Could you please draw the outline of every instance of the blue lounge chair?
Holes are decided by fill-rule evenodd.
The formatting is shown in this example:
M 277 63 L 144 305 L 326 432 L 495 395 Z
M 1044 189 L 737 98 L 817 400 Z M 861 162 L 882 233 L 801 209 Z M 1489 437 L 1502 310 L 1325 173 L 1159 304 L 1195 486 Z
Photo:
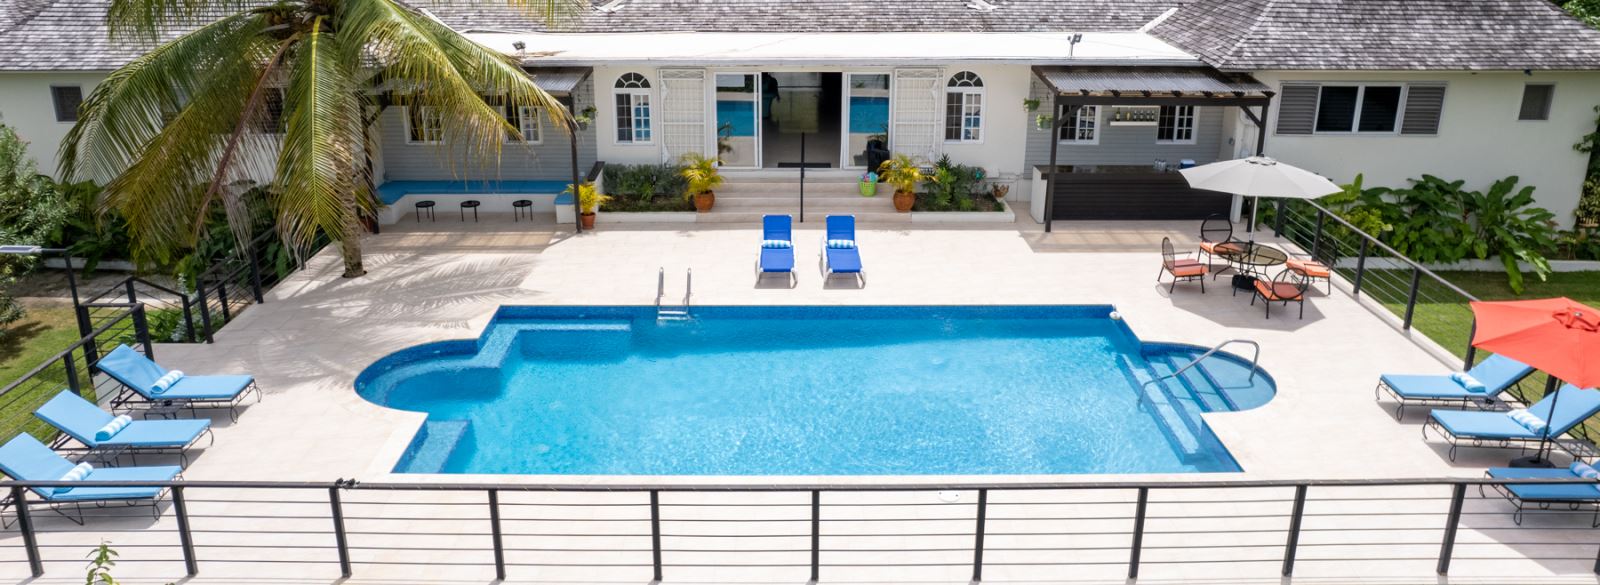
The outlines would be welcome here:
M 763 220 L 763 234 L 760 252 L 756 265 L 757 278 L 772 273 L 783 273 L 789 276 L 791 288 L 798 281 L 794 272 L 794 249 L 792 233 L 792 218 L 787 215 L 764 215 Z
M 862 285 L 864 285 L 864 274 L 856 238 L 855 219 L 853 215 L 835 216 L 826 216 L 826 234 L 823 244 L 823 252 L 821 256 L 824 278 L 830 277 L 836 274 L 850 274 L 855 276 Z
M 184 375 L 169 387 L 163 390 L 156 388 L 157 382 L 169 371 L 126 345 L 120 345 L 93 365 L 116 380 L 125 388 L 111 402 L 113 410 L 128 405 L 137 398 L 151 406 L 166 409 L 188 408 L 192 413 L 199 408 L 228 408 L 232 420 L 237 420 L 237 408 L 245 395 L 254 392 L 259 402 L 261 393 L 253 378 L 247 375 Z
M 155 517 L 159 517 L 158 501 L 166 490 L 160 487 L 39 487 L 31 488 L 51 509 L 80 525 L 84 524 L 81 504 L 121 501 L 134 505 L 149 500 Z M 76 465 L 48 448 L 31 435 L 24 432 L 0 447 L 0 470 L 13 479 L 23 481 L 61 481 Z M 176 466 L 153 466 L 147 467 L 95 468 L 73 481 L 141 481 L 164 482 L 177 479 L 183 469 Z M 19 504 L 10 497 L 0 507 Z M 76 518 L 62 509 L 69 506 L 77 512 Z
M 1496 396 L 1523 380 L 1534 371 L 1532 367 L 1507 357 L 1495 353 L 1464 374 L 1440 375 L 1409 375 L 1383 374 L 1374 390 L 1376 400 L 1381 398 L 1380 391 L 1387 391 L 1398 403 L 1396 414 L 1397 420 L 1402 419 L 1405 407 L 1410 404 L 1465 407 L 1470 405 L 1493 403 Z M 1483 386 L 1475 392 L 1465 385 L 1474 379 Z
M 186 467 L 188 448 L 196 444 L 202 435 L 212 438 L 209 419 L 169 420 L 142 420 L 120 421 L 94 404 L 68 390 L 64 390 L 35 411 L 35 415 L 65 433 L 53 445 L 58 448 L 70 438 L 96 452 L 112 457 L 124 452 L 134 455 L 141 453 L 177 453 Z
M 1590 527 L 1600 527 L 1600 484 L 1578 472 L 1582 468 L 1592 476 L 1594 469 L 1586 464 L 1576 462 L 1569 467 L 1555 468 L 1489 468 L 1486 473 L 1486 477 L 1498 479 L 1589 479 L 1589 483 L 1501 484 L 1491 484 L 1490 487 L 1511 502 L 1515 508 L 1513 519 L 1515 524 L 1521 525 L 1525 512 L 1528 508 L 1547 510 L 1557 506 L 1564 506 L 1573 511 L 1588 507 L 1594 510 Z M 1480 497 L 1485 496 L 1483 484 L 1479 484 Z
M 1434 410 L 1422 431 L 1425 440 L 1430 427 L 1450 442 L 1449 458 L 1453 461 L 1461 441 L 1471 441 L 1471 446 L 1505 448 L 1516 446 L 1525 450 L 1527 446 L 1539 444 L 1545 433 L 1518 422 L 1512 412 L 1488 411 L 1448 411 Z M 1527 413 L 1548 425 L 1548 436 L 1554 440 L 1600 411 L 1600 391 L 1593 389 L 1580 389 L 1568 384 L 1526 409 Z M 1555 412 L 1551 413 L 1551 402 L 1556 403 Z

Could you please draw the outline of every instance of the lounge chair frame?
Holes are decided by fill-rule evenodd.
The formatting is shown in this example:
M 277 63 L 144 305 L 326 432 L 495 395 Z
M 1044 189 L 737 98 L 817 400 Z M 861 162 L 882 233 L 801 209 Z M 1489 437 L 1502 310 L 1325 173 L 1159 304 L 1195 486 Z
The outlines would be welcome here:
M 1600 499 L 1583 501 L 1577 500 L 1548 500 L 1524 499 L 1518 496 L 1504 484 L 1486 484 L 1514 506 L 1513 519 L 1515 525 L 1521 526 L 1526 512 L 1530 510 L 1541 511 L 1550 511 L 1556 506 L 1566 506 L 1568 511 L 1582 511 L 1586 508 L 1592 509 L 1591 528 L 1600 528 Z M 1478 484 L 1478 490 L 1481 498 L 1487 498 L 1484 488 L 1485 484 Z M 1506 479 L 1504 478 L 1494 478 L 1486 472 L 1485 477 L 1493 479 Z
M 55 513 L 80 526 L 85 526 L 87 517 L 83 504 L 93 504 L 93 508 L 109 508 L 111 503 L 121 503 L 126 507 L 133 508 L 149 506 L 152 512 L 152 519 L 159 520 L 161 513 L 160 503 L 170 494 L 171 488 L 163 488 L 155 496 L 148 498 L 61 502 L 54 502 L 41 497 L 27 499 L 26 504 L 30 511 L 36 508 L 46 508 Z M 17 506 L 14 496 L 8 494 L 0 499 L 0 528 L 8 529 L 17 522 L 16 512 L 13 512 L 13 519 L 7 520 L 3 514 L 4 510 Z M 171 481 L 182 481 L 182 475 L 180 474 Z
M 1464 446 L 1475 448 L 1491 448 L 1506 449 L 1514 447 L 1519 448 L 1519 454 L 1527 453 L 1527 447 L 1531 445 L 1537 449 L 1541 441 L 1539 437 L 1529 438 L 1496 438 L 1460 437 L 1453 434 L 1434 418 L 1428 417 L 1421 429 L 1422 437 L 1425 442 L 1428 438 L 1428 432 L 1430 428 L 1442 438 L 1446 440 L 1450 446 L 1448 453 L 1449 460 L 1454 461 L 1459 447 Z M 1551 444 L 1557 444 L 1552 436 Z
M 128 455 L 133 465 L 138 465 L 137 456 L 142 455 L 178 455 L 182 468 L 189 465 L 188 451 L 196 446 L 202 438 L 206 439 L 208 448 L 214 445 L 215 439 L 212 428 L 208 427 L 184 446 L 166 446 L 156 447 L 121 445 L 103 446 L 86 446 L 82 449 L 70 447 L 73 442 L 81 445 L 81 441 L 64 431 L 60 432 L 48 445 L 54 451 L 84 451 L 83 459 L 91 459 L 102 462 L 113 467 L 119 466 L 118 461 L 122 455 Z
M 188 410 L 191 417 L 197 417 L 197 410 L 228 409 L 231 421 L 238 422 L 238 410 L 247 395 L 255 394 L 257 404 L 262 400 L 262 394 L 257 382 L 254 378 L 245 388 L 232 398 L 226 399 L 193 400 L 185 399 L 168 399 L 150 400 L 113 376 L 122 389 L 112 398 L 108 405 L 112 412 L 127 413 L 136 410 L 142 410 L 146 418 L 153 416 L 167 418 L 176 418 L 179 411 Z
M 1397 402 L 1395 414 L 1396 420 L 1403 420 L 1404 411 L 1407 406 L 1427 406 L 1451 408 L 1457 408 L 1463 410 L 1474 408 L 1478 410 L 1494 410 L 1499 408 L 1505 401 L 1497 399 L 1493 396 L 1451 398 L 1439 397 L 1417 398 L 1408 398 L 1400 394 L 1392 388 L 1380 377 L 1374 389 L 1374 400 L 1381 400 L 1384 392 Z M 1520 388 L 1520 380 L 1502 392 L 1511 392 L 1511 388 Z

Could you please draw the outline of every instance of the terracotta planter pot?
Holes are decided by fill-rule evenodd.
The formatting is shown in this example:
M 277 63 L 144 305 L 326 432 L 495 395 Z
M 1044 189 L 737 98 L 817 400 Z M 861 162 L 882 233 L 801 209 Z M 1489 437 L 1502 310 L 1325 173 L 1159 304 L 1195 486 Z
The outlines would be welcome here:
M 915 201 L 915 194 L 912 192 L 900 191 L 896 191 L 893 196 L 893 203 L 897 212 L 910 212 L 914 205 Z
M 713 208 L 715 199 L 714 191 L 708 191 L 694 195 L 694 204 L 697 212 L 702 213 L 708 212 Z
M 1003 200 L 1009 191 L 1010 185 L 1005 185 L 997 184 L 992 187 L 991 192 L 992 196 L 997 200 Z
M 592 212 L 580 214 L 580 217 L 582 228 L 588 230 L 593 229 L 596 221 L 596 214 Z

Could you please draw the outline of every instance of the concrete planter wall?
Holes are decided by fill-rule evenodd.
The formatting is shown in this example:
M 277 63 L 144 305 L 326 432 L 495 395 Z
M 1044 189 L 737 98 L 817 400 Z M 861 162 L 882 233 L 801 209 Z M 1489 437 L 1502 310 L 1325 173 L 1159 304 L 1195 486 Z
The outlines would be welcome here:
M 980 212 L 976 211 L 968 212 L 957 211 L 949 212 L 911 212 L 911 223 L 926 224 L 959 224 L 982 223 L 1015 223 L 1016 217 L 1008 202 L 1009 198 L 1000 202 L 1003 209 L 997 212 Z
M 135 272 L 136 268 L 131 261 L 123 260 L 101 260 L 96 267 L 96 271 Z M 55 269 L 66 269 L 65 259 L 58 257 L 48 257 L 43 259 L 43 266 Z M 86 259 L 75 257 L 72 260 L 72 266 L 80 271 L 86 264 Z

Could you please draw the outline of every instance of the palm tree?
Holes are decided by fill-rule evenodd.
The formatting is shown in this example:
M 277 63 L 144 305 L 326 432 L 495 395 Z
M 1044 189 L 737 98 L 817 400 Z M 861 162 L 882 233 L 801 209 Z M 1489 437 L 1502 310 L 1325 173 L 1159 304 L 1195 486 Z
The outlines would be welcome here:
M 109 75 L 82 104 L 81 116 L 61 145 L 61 176 L 105 181 L 105 204 L 125 216 L 139 256 L 164 263 L 177 251 L 193 247 L 204 232 L 205 218 L 221 204 L 240 238 L 249 237 L 236 183 L 247 177 L 270 177 L 274 185 L 277 229 L 290 245 L 307 246 L 321 233 L 341 243 L 346 277 L 362 276 L 359 217 L 376 206 L 365 157 L 369 127 L 384 106 L 375 95 L 375 86 L 404 89 L 389 101 L 401 105 L 425 105 L 440 116 L 441 154 L 462 152 L 472 161 L 496 165 L 505 136 L 519 132 L 501 115 L 499 107 L 539 106 L 562 128 L 573 124 L 570 112 L 545 92 L 509 57 L 467 39 L 427 14 L 397 0 L 282 0 L 269 4 L 248 0 L 113 0 L 107 14 L 113 37 L 130 36 L 149 42 L 168 35 L 174 24 L 219 18 L 166 42 Z M 553 21 L 573 8 L 575 0 L 505 1 Z M 267 127 L 281 106 L 282 129 Z

